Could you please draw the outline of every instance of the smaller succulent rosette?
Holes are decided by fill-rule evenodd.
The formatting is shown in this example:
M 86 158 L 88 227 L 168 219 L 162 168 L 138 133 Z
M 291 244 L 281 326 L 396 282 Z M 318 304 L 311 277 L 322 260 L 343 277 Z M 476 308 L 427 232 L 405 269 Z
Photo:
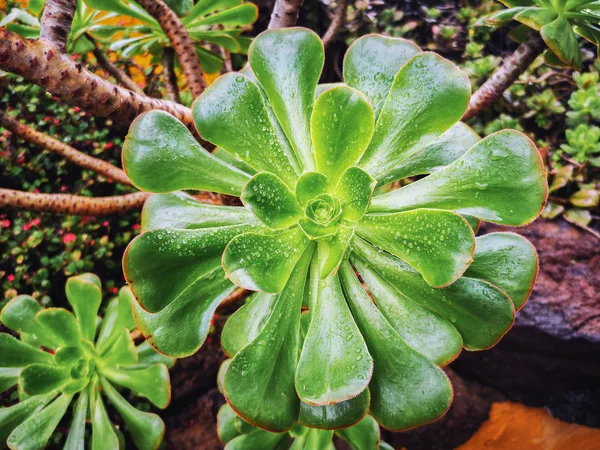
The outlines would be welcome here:
M 159 408 L 164 408 L 169 404 L 171 391 L 168 370 L 175 360 L 158 353 L 146 341 L 136 346 L 129 331 L 135 327 L 131 311 L 133 297 L 128 287 L 122 288 L 117 297 L 109 302 L 103 318 L 97 316 L 102 300 L 100 279 L 96 276 L 88 273 L 68 278 L 66 286 L 66 295 L 74 313 L 62 308 L 42 308 L 34 298 L 24 295 L 16 296 L 1 310 L 0 319 L 3 325 L 19 334 L 20 340 L 8 333 L 0 333 L 0 393 L 18 385 L 19 402 L 12 406 L 0 408 L 0 442 L 5 443 L 12 450 L 37 450 L 45 447 L 70 405 L 74 404 L 71 424 L 64 448 L 70 450 L 86 449 L 86 423 L 91 422 L 91 448 L 111 450 L 124 447 L 124 437 L 108 416 L 103 397 L 107 400 L 120 416 L 135 445 L 142 450 L 154 450 L 160 445 L 165 431 L 164 423 L 157 414 L 136 410 L 121 393 L 124 388 L 146 399 Z
M 290 430 L 298 423 L 325 430 L 348 427 L 369 414 L 383 427 L 399 431 L 431 422 L 446 412 L 453 396 L 450 382 L 440 367 L 452 361 L 462 349 L 483 350 L 495 344 L 511 328 L 516 310 L 526 302 L 537 273 L 537 256 L 531 244 L 517 234 L 497 233 L 474 237 L 480 220 L 515 226 L 527 224 L 539 216 L 548 192 L 543 162 L 534 144 L 524 134 L 508 129 L 482 139 L 460 121 L 469 103 L 470 85 L 466 75 L 452 63 L 405 40 L 374 35 L 363 36 L 350 47 L 344 59 L 344 84 L 318 85 L 325 55 L 319 36 L 301 27 L 263 32 L 250 47 L 248 69 L 219 77 L 195 102 L 192 109 L 199 134 L 219 148 L 213 153 L 204 150 L 185 126 L 167 113 L 155 111 L 142 115 L 132 125 L 124 145 L 122 162 L 129 177 L 138 188 L 159 194 L 149 198 L 142 213 L 142 234 L 131 243 L 124 256 L 124 273 L 136 298 L 135 316 L 141 330 L 160 351 L 178 357 L 192 354 L 203 344 L 216 308 L 237 286 L 258 292 L 227 320 L 222 336 L 223 350 L 232 358 L 225 375 L 225 398 L 236 413 L 251 424 L 276 433 Z M 205 190 L 239 197 L 243 206 L 207 205 L 181 190 Z M 409 185 L 398 180 L 419 176 Z

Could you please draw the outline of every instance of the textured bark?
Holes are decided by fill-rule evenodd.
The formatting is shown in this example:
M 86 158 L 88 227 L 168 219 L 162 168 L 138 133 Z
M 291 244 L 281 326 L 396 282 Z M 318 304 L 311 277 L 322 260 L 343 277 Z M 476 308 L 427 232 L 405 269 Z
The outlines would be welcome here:
M 194 97 L 198 96 L 203 92 L 206 87 L 202 69 L 199 62 L 194 43 L 180 19 L 162 0 L 138 0 L 138 3 L 151 15 L 156 19 L 171 42 L 183 71 L 189 88 Z
M 169 100 L 180 104 L 180 99 L 179 92 L 177 84 L 177 78 L 174 69 L 174 53 L 172 48 L 164 48 L 162 61 L 163 67 L 163 81 L 167 92 L 167 96 Z
M 42 17 L 40 23 L 40 40 L 54 44 L 61 53 L 66 53 L 66 48 L 67 38 L 71 27 L 76 7 L 77 0 L 46 0 L 45 3 Z
M 120 69 L 112 62 L 108 58 L 92 38 L 88 36 L 88 38 L 94 45 L 93 53 L 96 59 L 103 69 L 104 69 L 117 80 L 117 82 L 133 92 L 144 95 L 143 89 L 128 76 L 125 72 Z
M 65 194 L 44 194 L 32 193 L 0 188 L 0 208 L 8 208 L 33 211 L 86 216 L 100 216 L 124 213 L 128 211 L 141 208 L 150 194 L 143 192 L 110 197 L 98 197 L 94 198 Z
M 301 8 L 304 0 L 276 0 L 271 17 L 268 27 L 270 29 L 292 27 L 296 24 L 298 17 L 300 8 Z
M 126 126 L 141 113 L 154 109 L 164 110 L 172 114 L 193 129 L 191 109 L 169 101 L 154 99 L 115 85 L 92 73 L 66 55 L 59 53 L 58 47 L 40 40 L 27 40 L 5 29 L 0 29 L 0 69 L 22 76 L 27 80 L 39 85 L 49 92 L 67 103 L 77 106 L 95 115 L 109 117 L 122 126 Z
M 333 19 L 328 29 L 322 38 L 323 45 L 326 49 L 333 40 L 339 31 L 341 27 L 344 23 L 348 6 L 348 0 L 337 0 L 337 5 Z
M 502 94 L 507 88 L 511 86 L 544 49 L 545 45 L 539 34 L 534 32 L 518 47 L 512 55 L 505 59 L 502 65 L 475 93 L 471 98 L 468 109 L 462 119 L 464 121 L 470 119 L 491 106 Z
M 122 184 L 130 185 L 132 184 L 123 170 L 107 162 L 97 158 L 92 157 L 43 133 L 39 132 L 16 120 L 7 116 L 4 112 L 0 111 L 0 123 L 9 130 L 26 141 L 33 143 L 50 151 L 60 155 L 79 166 L 93 171 Z

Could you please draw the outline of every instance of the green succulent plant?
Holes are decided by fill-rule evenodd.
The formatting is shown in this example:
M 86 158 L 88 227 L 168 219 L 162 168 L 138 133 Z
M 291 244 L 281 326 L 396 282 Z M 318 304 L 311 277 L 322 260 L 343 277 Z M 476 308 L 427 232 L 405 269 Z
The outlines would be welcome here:
M 577 34 L 597 46 L 600 42 L 600 4 L 593 0 L 499 0 L 509 8 L 492 14 L 485 18 L 485 24 L 495 27 L 505 26 L 514 19 L 526 27 L 538 31 L 549 49 L 544 55 L 546 62 L 551 65 L 568 66 L 577 69 L 581 68 L 582 58 L 577 38 Z M 516 36 L 522 34 L 517 31 L 512 34 Z
M 600 135 L 600 128 L 584 124 L 580 124 L 576 129 L 565 131 L 567 142 L 561 145 L 561 149 L 573 157 L 577 161 L 582 163 L 588 161 L 592 165 L 596 167 L 600 166 Z
M 202 45 L 207 43 L 217 45 L 232 53 L 246 54 L 251 39 L 241 36 L 242 28 L 255 22 L 258 16 L 258 8 L 252 3 L 248 3 L 243 0 L 200 0 L 195 5 L 190 1 L 175 1 L 167 2 L 182 19 L 183 24 L 191 37 L 196 43 L 196 48 L 202 68 L 209 73 L 214 73 L 220 71 L 223 61 L 221 55 Z M 126 35 L 112 43 L 111 50 L 120 51 L 124 56 L 129 57 L 148 52 L 160 56 L 163 47 L 171 47 L 171 42 L 158 22 L 133 0 L 84 0 L 91 6 L 99 10 L 109 11 L 140 20 L 141 24 L 128 27 Z
M 356 40 L 344 58 L 344 84 L 317 86 L 325 54 L 319 36 L 304 28 L 264 31 L 250 45 L 248 69 L 220 77 L 193 103 L 194 122 L 201 136 L 219 147 L 213 154 L 202 148 L 183 124 L 166 112 L 150 111 L 133 122 L 123 148 L 123 165 L 133 183 L 142 190 L 159 193 L 149 198 L 142 213 L 142 234 L 131 242 L 124 256 L 124 273 L 138 302 L 133 310 L 141 330 L 161 352 L 174 356 L 190 355 L 203 344 L 215 308 L 236 286 L 259 291 L 227 321 L 222 334 L 222 348 L 232 359 L 223 377 L 227 402 L 245 421 L 268 431 L 285 432 L 300 422 L 318 428 L 343 428 L 370 414 L 383 428 L 404 430 L 435 420 L 449 408 L 453 393 L 448 379 L 440 367 L 454 359 L 463 348 L 480 351 L 493 345 L 512 327 L 515 311 L 526 302 L 537 272 L 536 250 L 522 237 L 507 232 L 474 238 L 479 219 L 509 225 L 523 225 L 537 218 L 548 192 L 543 164 L 534 144 L 519 131 L 506 130 L 481 139 L 460 121 L 469 103 L 470 87 L 467 77 L 454 64 L 403 39 L 369 35 Z M 240 197 L 243 206 L 209 206 L 178 190 L 206 190 Z M 390 190 L 390 183 L 415 175 L 429 175 L 400 189 Z M 308 321 L 306 336 L 301 336 L 301 321 Z M 359 273 L 375 304 L 355 273 Z
M 0 442 L 5 442 L 11 450 L 35 450 L 44 448 L 70 405 L 74 403 L 72 421 L 64 449 L 85 449 L 86 421 L 91 421 L 91 449 L 118 449 L 123 438 L 119 430 L 112 424 L 106 411 L 103 396 L 107 399 L 121 417 L 136 446 L 140 449 L 156 449 L 162 440 L 165 426 L 158 415 L 138 410 L 119 393 L 123 387 L 148 400 L 159 408 L 165 408 L 170 400 L 170 385 L 168 369 L 175 359 L 157 353 L 146 341 L 136 347 L 129 331 L 135 326 L 131 312 L 133 297 L 128 287 L 121 288 L 117 298 L 111 300 L 102 319 L 97 317 L 102 298 L 100 281 L 97 276 L 88 273 L 68 278 L 66 286 L 66 296 L 75 314 L 63 308 L 42 308 L 36 300 L 26 295 L 16 296 L 3 308 L 0 317 L 2 324 L 20 335 L 20 340 L 8 333 L 0 333 L 0 394 L 18 384 L 19 402 L 12 406 L 0 408 Z

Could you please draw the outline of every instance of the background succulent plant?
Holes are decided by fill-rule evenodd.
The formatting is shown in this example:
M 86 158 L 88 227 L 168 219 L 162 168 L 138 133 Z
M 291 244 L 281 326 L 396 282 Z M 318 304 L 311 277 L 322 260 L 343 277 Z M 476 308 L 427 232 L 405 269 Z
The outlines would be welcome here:
M 579 70 L 582 63 L 581 51 L 577 39 L 577 35 L 581 36 L 597 46 L 600 44 L 600 31 L 598 27 L 600 20 L 600 6 L 592 0 L 499 0 L 509 8 L 492 14 L 485 19 L 485 24 L 496 27 L 507 25 L 512 20 L 516 20 L 526 27 L 540 32 L 541 36 L 549 49 L 544 55 L 547 63 L 552 65 L 569 66 Z M 524 30 L 522 28 L 512 33 L 515 37 L 523 34 Z
M 66 285 L 66 296 L 75 314 L 61 308 L 42 308 L 34 298 L 24 295 L 16 296 L 3 309 L 0 316 L 3 325 L 20 334 L 20 340 L 8 333 L 0 333 L 0 394 L 18 383 L 19 402 L 12 406 L 0 408 L 0 440 L 14 450 L 32 450 L 44 448 L 70 405 L 74 402 L 73 418 L 65 445 L 66 449 L 85 449 L 86 423 L 90 419 L 92 449 L 118 449 L 123 437 L 118 429 L 110 422 L 102 397 L 106 397 L 121 417 L 136 446 L 141 449 L 156 449 L 161 442 L 164 432 L 164 424 L 158 415 L 138 410 L 119 393 L 124 387 L 147 399 L 159 408 L 165 408 L 170 400 L 170 386 L 168 370 L 175 360 L 158 353 L 145 341 L 136 347 L 130 333 L 134 326 L 131 310 L 133 297 L 128 287 L 121 288 L 117 298 L 111 300 L 102 319 L 96 317 L 102 301 L 100 281 L 95 275 L 88 273 L 69 278 Z
M 241 197 L 244 207 L 208 206 L 183 193 L 152 196 L 143 211 L 143 234 L 131 243 L 124 257 L 125 275 L 139 303 L 135 308 L 140 327 L 160 350 L 177 357 L 192 353 L 202 344 L 212 312 L 234 286 L 262 291 L 230 318 L 221 337 L 225 353 L 233 358 L 225 373 L 225 394 L 230 405 L 247 422 L 277 433 L 292 429 L 307 408 L 321 428 L 333 426 L 331 422 L 369 413 L 384 427 L 395 430 L 408 429 L 436 419 L 448 409 L 453 394 L 450 384 L 440 367 L 455 358 L 463 346 L 473 351 L 492 347 L 511 326 L 515 312 L 526 300 L 535 279 L 537 263 L 534 249 L 524 238 L 500 232 L 475 239 L 473 230 L 479 220 L 522 226 L 538 216 L 548 192 L 542 162 L 535 146 L 518 131 L 502 131 L 481 140 L 459 121 L 467 106 L 471 87 L 464 74 L 449 62 L 404 40 L 371 35 L 358 39 L 347 52 L 344 67 L 345 85 L 316 88 L 323 63 L 323 47 L 317 35 L 305 29 L 296 28 L 264 32 L 250 46 L 248 70 L 219 77 L 193 105 L 195 124 L 202 136 L 220 148 L 214 155 L 201 148 L 186 127 L 167 113 L 149 112 L 133 123 L 123 149 L 123 164 L 133 183 L 141 189 L 162 193 L 185 189 L 208 190 Z M 390 192 L 386 186 L 408 176 L 431 174 L 418 181 Z M 302 320 L 310 321 L 303 342 L 299 332 Z M 359 273 L 377 304 L 370 298 L 354 271 Z

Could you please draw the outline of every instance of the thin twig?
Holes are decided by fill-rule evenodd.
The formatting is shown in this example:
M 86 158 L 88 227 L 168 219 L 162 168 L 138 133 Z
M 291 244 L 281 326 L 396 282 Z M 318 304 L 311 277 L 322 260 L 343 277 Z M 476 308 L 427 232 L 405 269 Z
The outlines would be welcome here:
M 94 198 L 65 194 L 48 194 L 32 193 L 0 188 L 0 208 L 9 208 L 42 212 L 48 212 L 62 214 L 88 216 L 100 216 L 124 213 L 131 210 L 140 209 L 147 198 L 151 194 L 143 192 L 110 197 L 98 197 Z
M 169 47 L 165 47 L 163 50 L 163 56 L 162 60 L 163 70 L 163 80 L 167 94 L 168 99 L 173 102 L 180 103 L 180 99 L 178 87 L 177 82 L 177 77 L 174 68 L 174 54 L 173 49 Z
M 123 170 L 105 161 L 88 155 L 43 133 L 35 130 L 6 115 L 4 112 L 0 111 L 0 124 L 18 136 L 27 141 L 33 143 L 65 158 L 81 167 L 91 170 L 124 185 L 131 185 L 131 182 Z
M 337 4 L 333 19 L 328 29 L 322 38 L 323 45 L 326 49 L 328 47 L 335 37 L 344 23 L 348 6 L 348 0 L 337 0 Z
M 298 18 L 300 8 L 301 8 L 304 0 L 276 0 L 268 27 L 269 29 L 293 27 L 296 23 Z
M 88 40 L 94 45 L 93 53 L 98 63 L 111 75 L 116 79 L 118 83 L 124 86 L 130 90 L 139 94 L 144 95 L 143 89 L 128 76 L 125 72 L 120 69 L 112 62 L 108 58 L 92 36 L 87 35 Z

